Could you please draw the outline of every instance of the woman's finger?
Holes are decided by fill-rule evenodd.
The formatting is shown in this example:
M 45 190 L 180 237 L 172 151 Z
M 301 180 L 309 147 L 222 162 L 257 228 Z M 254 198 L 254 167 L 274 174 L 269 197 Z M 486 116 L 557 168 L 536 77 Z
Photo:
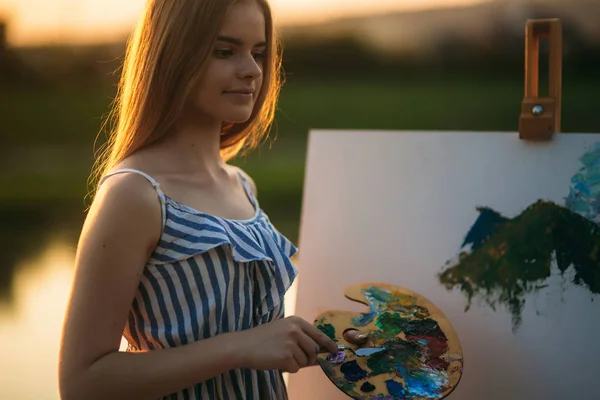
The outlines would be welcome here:
M 303 368 L 307 366 L 309 362 L 309 357 L 305 349 L 298 343 L 299 344 L 295 347 L 293 352 L 294 358 L 299 367 L 299 368 Z M 310 350 L 312 353 L 312 346 L 310 346 L 311 350 Z
M 302 335 L 298 340 L 298 344 L 306 356 L 307 360 L 306 365 L 311 365 L 315 362 L 320 349 L 319 344 L 314 341 L 310 336 L 306 335 Z
M 318 344 L 322 352 L 327 352 L 332 353 L 337 351 L 337 344 L 326 335 L 318 329 L 307 322 L 303 321 L 301 326 L 303 330 L 312 340 Z

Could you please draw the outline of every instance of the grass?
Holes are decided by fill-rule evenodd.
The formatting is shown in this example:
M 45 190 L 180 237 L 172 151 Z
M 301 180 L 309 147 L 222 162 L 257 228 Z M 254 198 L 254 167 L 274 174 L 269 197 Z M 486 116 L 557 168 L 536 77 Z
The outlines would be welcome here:
M 384 80 L 308 80 L 290 79 L 283 90 L 276 122 L 277 139 L 269 145 L 235 161 L 252 175 L 257 183 L 261 205 L 282 232 L 296 240 L 300 212 L 307 134 L 310 129 L 441 130 L 516 131 L 523 93 L 521 81 L 514 79 L 491 80 L 474 77 L 450 80 L 434 79 L 411 80 L 399 78 Z M 1 132 L 5 144 L 0 162 L 0 209 L 16 204 L 30 204 L 34 206 L 52 203 L 63 203 L 82 210 L 86 179 L 91 167 L 92 145 L 99 129 L 102 117 L 107 111 L 113 94 L 111 88 L 87 88 L 54 90 L 4 89 L 0 101 Z M 563 97 L 563 132 L 600 132 L 600 123 L 596 117 L 600 105 L 592 90 L 594 81 L 564 82 Z M 72 148 L 71 153 L 57 152 L 55 156 L 47 155 L 42 159 L 25 161 L 15 155 L 15 149 L 25 153 L 34 148 Z M 40 168 L 31 168 L 37 162 L 44 164 Z
M 1 89 L 0 94 L 0 117 L 2 124 L 0 130 L 5 145 L 20 147 L 25 146 L 56 146 L 60 145 L 91 144 L 99 131 L 103 116 L 107 113 L 112 94 L 110 89 L 101 87 L 79 89 L 67 88 L 50 89 L 19 88 Z

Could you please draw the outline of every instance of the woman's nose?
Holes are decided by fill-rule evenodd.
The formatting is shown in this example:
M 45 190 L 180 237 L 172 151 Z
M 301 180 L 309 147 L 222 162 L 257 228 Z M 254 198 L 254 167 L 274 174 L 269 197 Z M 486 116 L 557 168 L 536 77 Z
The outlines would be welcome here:
M 244 79 L 249 79 L 256 80 L 262 76 L 262 66 L 255 60 L 254 56 L 250 55 L 245 57 L 241 64 L 239 71 L 240 77 Z

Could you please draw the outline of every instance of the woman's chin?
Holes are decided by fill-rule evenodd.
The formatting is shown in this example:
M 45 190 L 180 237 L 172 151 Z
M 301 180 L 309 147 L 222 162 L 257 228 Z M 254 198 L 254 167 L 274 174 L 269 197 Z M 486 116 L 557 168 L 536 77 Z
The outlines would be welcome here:
M 250 118 L 251 116 L 251 112 L 247 112 L 243 113 L 234 113 L 228 114 L 226 118 L 223 120 L 227 123 L 232 123 L 239 124 L 247 122 Z

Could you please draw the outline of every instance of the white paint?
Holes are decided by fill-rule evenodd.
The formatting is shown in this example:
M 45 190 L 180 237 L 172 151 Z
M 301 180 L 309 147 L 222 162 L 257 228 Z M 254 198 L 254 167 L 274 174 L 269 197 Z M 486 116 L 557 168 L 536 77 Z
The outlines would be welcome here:
M 550 286 L 535 295 L 528 296 L 521 328 L 513 334 L 510 314 L 502 308 L 495 312 L 486 305 L 475 302 L 465 314 L 466 297 L 458 291 L 449 292 L 438 282 L 437 275 L 447 260 L 455 257 L 467 232 L 478 217 L 476 206 L 488 206 L 508 217 L 515 217 L 526 207 L 541 198 L 562 205 L 569 192 L 570 179 L 581 166 L 579 160 L 591 144 L 600 141 L 600 135 L 584 134 L 558 135 L 549 143 L 532 143 L 519 140 L 516 133 L 314 131 L 310 134 L 298 256 L 300 279 L 297 290 L 296 314 L 310 321 L 325 310 L 366 311 L 363 306 L 346 300 L 342 292 L 349 285 L 367 281 L 380 281 L 402 286 L 423 295 L 440 307 L 453 324 L 463 346 L 465 365 L 463 377 L 457 389 L 447 398 L 460 400 L 597 398 L 600 389 L 598 356 L 600 352 L 600 298 L 593 302 L 589 291 L 552 278 Z M 347 400 L 318 367 L 305 369 L 289 378 L 290 400 Z

